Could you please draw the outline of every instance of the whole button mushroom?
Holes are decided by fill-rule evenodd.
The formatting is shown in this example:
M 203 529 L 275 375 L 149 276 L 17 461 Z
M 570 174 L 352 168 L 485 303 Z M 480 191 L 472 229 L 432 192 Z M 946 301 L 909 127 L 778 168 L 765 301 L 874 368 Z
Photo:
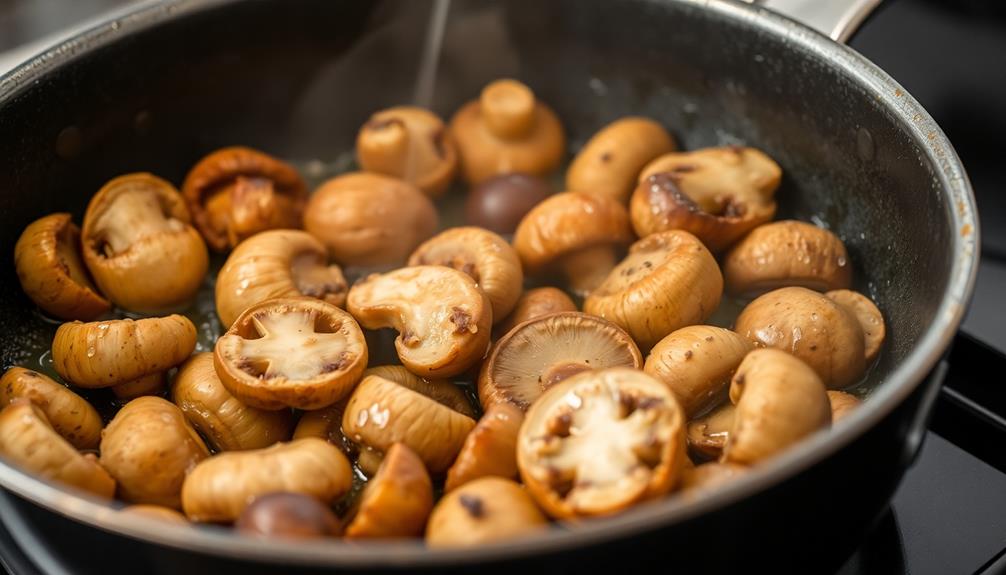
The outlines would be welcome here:
M 108 312 L 112 305 L 94 287 L 81 257 L 81 231 L 73 222 L 69 213 L 55 213 L 37 220 L 26 227 L 15 245 L 15 269 L 25 294 L 44 311 L 62 320 L 92 320 Z
M 359 131 L 356 142 L 356 157 L 363 170 L 392 176 L 413 184 L 430 197 L 439 197 L 444 194 L 456 174 L 458 163 L 458 155 L 452 138 L 439 117 L 424 108 L 408 106 L 399 106 L 380 111 L 372 115 Z
M 483 89 L 478 100 L 467 103 L 455 113 L 450 123 L 450 130 L 459 151 L 463 177 L 471 184 L 478 184 L 498 174 L 513 172 L 522 172 L 538 176 L 546 174 L 559 166 L 565 154 L 565 136 L 563 128 L 555 114 L 548 106 L 537 100 L 529 88 L 516 80 L 502 79 L 491 83 Z
M 871 365 L 879 355 L 882 346 L 886 336 L 886 329 L 883 315 L 874 302 L 862 294 L 851 290 L 834 290 L 824 294 L 829 298 L 844 307 L 853 314 L 859 323 L 864 335 L 864 349 L 866 365 Z
M 689 231 L 701 239 L 711 251 L 718 252 L 728 247 L 757 226 L 771 220 L 776 210 L 774 194 L 781 180 L 781 168 L 767 155 L 753 148 L 730 146 L 686 152 L 674 152 L 655 159 L 642 170 L 639 182 L 629 202 L 633 228 L 640 237 L 659 232 L 674 229 Z
M 641 170 L 651 161 L 662 155 L 675 151 L 676 145 L 673 139 L 663 126 L 653 120 L 643 117 L 624 117 L 609 124 L 593 135 L 572 161 L 566 173 L 566 189 L 606 196 L 626 204 L 635 186 Z
M 512 480 L 493 477 L 485 477 L 466 484 L 446 495 L 438 502 L 431 515 L 426 531 L 426 544 L 432 548 L 466 547 L 519 538 L 542 532 L 548 528 L 548 521 L 525 490 Z
M 394 265 L 402 262 L 420 243 L 433 235 L 438 227 L 438 214 L 432 202 L 416 187 L 406 182 L 383 175 L 357 172 L 341 175 L 322 184 L 311 197 L 304 215 L 304 227 L 326 246 L 332 258 L 343 265 L 366 266 Z
M 728 291 L 736 295 L 755 296 L 781 287 L 798 286 L 820 291 L 844 289 L 849 287 L 852 275 L 851 264 L 845 246 L 837 236 L 829 231 L 811 224 L 792 220 L 787 220 L 762 225 L 756 228 L 729 251 L 723 262 L 723 271 Z
M 136 312 L 153 312 L 181 307 L 192 300 L 203 281 L 208 265 L 207 247 L 199 234 L 190 224 L 190 214 L 180 193 L 167 181 L 147 173 L 135 173 L 112 179 L 91 199 L 84 218 L 82 238 L 84 260 L 100 290 L 117 306 Z
M 255 498 L 253 502 L 244 509 L 235 522 L 236 530 L 245 535 L 299 539 L 310 539 L 336 537 L 342 533 L 342 524 L 331 509 L 314 497 L 298 493 L 284 492 L 272 492 Z
M 245 239 L 264 230 L 299 227 L 307 196 L 307 186 L 293 167 L 265 153 L 245 147 L 228 147 L 213 152 L 201 159 L 189 172 L 182 187 L 184 196 L 197 226 L 211 248 L 221 252 L 236 246 Z
M 310 298 L 278 298 L 263 301 L 245 310 L 226 333 L 217 340 L 214 351 L 214 363 L 216 372 L 227 391 L 247 406 L 274 411 L 291 407 L 308 410 L 326 407 L 348 395 L 363 373 L 368 360 L 368 350 L 361 328 L 348 313 L 326 302 Z
M 542 179 L 525 173 L 508 173 L 492 177 L 475 186 L 469 193 L 465 206 L 465 215 L 467 223 L 501 234 L 513 234 L 523 217 L 534 207 L 552 195 L 553 189 Z
M 852 312 L 820 293 L 800 287 L 786 287 L 764 294 L 746 306 L 736 320 L 736 331 L 751 341 L 755 346 L 779 349 L 798 357 L 815 370 L 829 388 L 843 388 L 856 382 L 864 375 L 866 366 L 863 330 Z
M 625 208 L 615 200 L 579 192 L 565 192 L 551 197 L 531 210 L 520 223 L 515 233 L 513 244 L 524 266 L 524 272 L 532 276 L 555 270 L 569 280 L 572 291 L 580 295 L 588 293 L 599 285 L 613 268 L 617 260 L 617 252 L 632 241 L 633 237 Z
M 187 474 L 201 461 L 209 457 L 209 453 L 203 441 L 174 404 L 158 397 L 144 396 L 127 403 L 116 415 L 103 433 L 100 462 L 118 482 L 118 496 L 127 502 L 156 504 L 176 509 L 180 508 L 182 486 Z
M 749 465 L 765 460 L 795 444 L 816 431 L 827 428 L 831 421 L 831 410 L 825 386 L 813 369 L 797 357 L 775 349 L 759 349 L 749 353 L 739 367 L 731 383 L 730 398 L 736 409 L 733 426 L 723 453 L 723 461 Z
M 121 383 L 115 385 L 110 388 L 118 400 L 123 401 L 128 401 L 146 395 L 159 395 L 166 389 L 166 372 L 158 372 Z
M 541 287 L 529 290 L 523 293 L 516 303 L 512 312 L 496 324 L 495 329 L 498 339 L 523 322 L 555 313 L 579 311 L 576 305 L 566 293 L 556 287 Z
M 661 497 L 675 487 L 685 461 L 684 414 L 678 402 L 667 386 L 641 371 L 625 368 L 611 368 L 579 374 L 564 381 L 545 392 L 529 409 L 519 434 L 517 459 L 521 477 L 534 499 L 550 516 L 561 519 L 615 514 L 641 501 Z
M 352 520 L 346 528 L 346 537 L 351 539 L 368 538 L 399 538 L 420 536 L 433 506 L 433 485 L 423 463 L 418 456 L 402 443 L 396 443 L 387 452 L 376 474 L 367 482 Z
M 347 309 L 367 329 L 392 327 L 400 333 L 395 341 L 395 347 L 402 364 L 418 376 L 435 378 L 450 377 L 464 372 L 477 363 L 485 354 L 489 346 L 492 317 L 491 302 L 470 276 L 447 267 L 422 265 L 395 270 L 385 274 L 374 274 L 352 286 L 347 299 Z
M 348 461 L 338 448 L 318 438 L 305 438 L 286 443 L 281 443 L 265 449 L 227 452 L 203 461 L 188 474 L 182 490 L 182 503 L 185 514 L 191 521 L 225 523 L 235 521 L 250 503 L 258 497 L 275 492 L 290 492 L 311 496 L 326 504 L 330 504 L 347 493 L 352 485 L 352 470 Z
M 472 431 L 468 434 L 455 462 L 448 471 L 444 489 L 450 491 L 480 477 L 495 476 L 511 479 L 517 476 L 516 450 L 517 436 L 525 415 L 520 408 L 508 403 L 497 403 L 489 406 Z
M 686 430 L 687 443 L 692 452 L 708 459 L 716 459 L 720 457 L 729 438 L 730 431 L 733 427 L 736 407 L 728 401 L 699 417 L 695 418 L 688 422 Z
M 640 369 L 643 363 L 639 349 L 628 334 L 616 325 L 603 319 L 578 312 L 564 312 L 534 319 L 519 325 L 497 342 L 479 374 L 478 383 L 479 398 L 485 410 L 498 403 L 509 403 L 525 411 L 547 390 L 565 379 L 584 371 L 614 367 L 628 367 Z
M 459 227 L 444 231 L 419 246 L 409 258 L 408 265 L 441 265 L 453 268 L 470 276 L 491 301 L 493 321 L 502 320 L 511 312 L 521 294 L 523 286 L 523 273 L 520 261 L 514 249 L 499 235 L 484 229 L 473 227 Z
M 650 235 L 633 244 L 626 258 L 613 269 L 601 285 L 587 297 L 584 303 L 584 311 L 612 321 L 630 333 L 642 348 L 649 349 L 671 332 L 686 326 L 701 323 L 710 317 L 719 305 L 722 293 L 723 281 L 718 265 L 709 250 L 694 236 L 687 232 L 675 230 Z
M 58 433 L 53 429 L 42 410 L 24 398 L 19 398 L 4 407 L 0 414 L 0 457 L 22 469 L 44 479 L 64 483 L 103 498 L 111 499 L 115 493 L 115 481 L 99 463 L 93 454 L 82 455 Z
M 272 298 L 305 296 L 319 299 L 339 307 L 344 306 L 348 285 L 339 266 L 328 262 L 327 250 L 321 242 L 306 232 L 298 230 L 273 230 L 257 234 L 240 243 L 230 255 L 218 274 L 215 289 L 215 298 L 217 313 L 223 325 L 229 328 L 241 313 L 256 303 Z
M 41 410 L 54 430 L 77 449 L 84 450 L 96 449 L 100 442 L 103 425 L 101 417 L 90 403 L 66 387 L 35 371 L 19 367 L 13 367 L 6 371 L 0 379 L 0 409 L 20 398 L 28 399 Z
M 831 420 L 833 424 L 843 419 L 848 416 L 861 404 L 861 400 L 855 396 L 845 392 L 829 389 L 827 393 L 831 409 Z

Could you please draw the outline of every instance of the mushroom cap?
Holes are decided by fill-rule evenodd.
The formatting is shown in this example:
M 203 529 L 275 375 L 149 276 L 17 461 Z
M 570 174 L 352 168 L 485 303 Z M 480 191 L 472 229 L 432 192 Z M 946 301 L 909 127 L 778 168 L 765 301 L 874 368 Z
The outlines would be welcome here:
M 833 424 L 845 418 L 863 402 L 854 395 L 842 391 L 832 390 L 828 390 L 827 393 L 831 410 L 831 420 Z
M 201 236 L 190 224 L 190 216 L 181 195 L 169 182 L 147 173 L 135 173 L 118 177 L 105 184 L 91 200 L 85 214 L 82 233 L 82 250 L 85 263 L 102 293 L 118 306 L 132 311 L 151 312 L 180 307 L 192 299 L 202 283 L 208 266 L 208 256 L 206 246 Z
M 524 418 L 523 410 L 509 403 L 496 403 L 488 407 L 483 416 L 466 438 L 462 448 L 448 472 L 444 490 L 448 492 L 470 481 L 487 476 L 496 476 L 511 479 L 517 476 L 516 445 L 520 426 Z
M 728 440 L 730 432 L 733 427 L 736 408 L 731 402 L 727 401 L 704 414 L 689 421 L 686 428 L 686 437 L 688 446 L 692 452 L 708 459 L 719 459 Z
M 97 448 L 100 442 L 103 423 L 99 414 L 90 403 L 66 387 L 35 371 L 19 367 L 11 367 L 0 378 L 0 409 L 20 398 L 28 399 L 42 411 L 53 429 L 78 450 L 92 450 Z
M 511 172 L 487 179 L 470 190 L 465 208 L 465 216 L 467 223 L 501 234 L 513 234 L 522 218 L 535 206 L 552 195 L 553 191 L 549 183 L 539 177 L 517 172 Z
M 399 365 L 385 365 L 367 368 L 363 376 L 375 375 L 396 383 L 421 394 L 473 419 L 477 418 L 477 414 L 463 388 L 446 379 L 425 379 L 416 375 L 403 366 Z
M 108 312 L 112 304 L 95 289 L 81 258 L 81 234 L 68 213 L 54 213 L 34 221 L 25 228 L 15 245 L 15 268 L 22 287 L 28 297 L 47 313 L 64 320 L 92 320 Z
M 366 266 L 394 264 L 404 261 L 416 246 L 433 235 L 438 227 L 438 214 L 432 202 L 418 188 L 404 181 L 377 174 L 356 172 L 338 176 L 323 183 L 311 197 L 304 214 L 304 228 L 325 244 L 332 258 L 342 264 Z
M 788 352 L 804 361 L 815 370 L 829 388 L 842 388 L 857 382 L 865 372 L 864 335 L 859 323 L 849 310 L 822 294 L 802 287 L 779 288 L 761 296 L 745 307 L 736 320 L 736 331 L 754 343 L 755 347 L 775 348 Z
M 612 367 L 629 367 L 640 369 L 643 363 L 639 349 L 628 334 L 616 325 L 601 318 L 578 312 L 563 312 L 533 319 L 517 326 L 497 342 L 480 372 L 478 382 L 479 397 L 485 411 L 497 403 L 510 403 L 525 411 L 549 388 L 579 372 Z
M 211 248 L 217 251 L 224 251 L 237 245 L 247 237 L 268 229 L 298 227 L 307 199 L 306 184 L 292 166 L 260 151 L 245 147 L 236 146 L 219 149 L 202 158 L 189 172 L 182 186 L 183 194 L 196 225 Z
M 128 401 L 146 395 L 159 395 L 165 390 L 166 384 L 166 372 L 156 372 L 139 378 L 114 385 L 110 389 L 119 401 Z
M 232 252 L 218 274 L 215 289 L 217 313 L 223 325 L 229 327 L 242 312 L 252 305 L 271 298 L 305 296 L 320 299 L 338 307 L 344 306 L 348 286 L 339 266 L 329 263 L 326 247 L 313 236 L 301 230 L 272 230 L 257 234 L 240 243 Z
M 848 288 L 851 283 L 852 266 L 844 244 L 835 234 L 818 226 L 794 220 L 786 220 L 765 224 L 757 227 L 731 249 L 724 259 L 723 272 L 728 290 L 734 294 L 753 296 L 781 287 L 798 286 L 820 291 Z
M 368 482 L 362 493 L 356 513 L 346 530 L 346 538 L 392 538 L 420 536 L 433 506 L 433 489 L 432 482 L 421 459 L 403 443 L 395 443 L 386 453 L 377 472 Z
M 523 322 L 560 312 L 576 312 L 578 308 L 571 298 L 563 291 L 554 287 L 540 287 L 525 291 L 517 301 L 511 313 L 496 324 L 495 330 L 498 335 L 495 339 L 499 339 L 504 335 Z
M 342 524 L 330 508 L 314 497 L 300 493 L 284 492 L 274 492 L 256 497 L 241 513 L 235 522 L 235 527 L 238 532 L 247 535 L 271 538 L 310 539 L 336 537 L 342 534 Z
M 430 197 L 439 197 L 445 192 L 456 174 L 458 165 L 458 154 L 452 137 L 439 117 L 426 109 L 410 106 L 397 106 L 377 112 L 361 127 L 356 139 L 356 157 L 363 170 L 392 176 L 413 184 Z
M 834 290 L 824 294 L 829 298 L 844 307 L 853 314 L 859 323 L 864 335 L 864 343 L 865 363 L 870 366 L 878 357 L 886 336 L 886 328 L 883 315 L 875 303 L 863 294 L 850 290 Z
M 218 339 L 214 352 L 214 364 L 218 375 L 225 388 L 237 399 L 248 406 L 274 411 L 290 407 L 308 410 L 326 407 L 348 395 L 363 373 L 368 361 L 368 350 L 361 328 L 348 313 L 326 302 L 311 298 L 278 298 L 257 303 L 243 312 L 225 334 Z
M 447 494 L 438 502 L 431 515 L 426 531 L 426 544 L 432 548 L 472 546 L 532 535 L 548 528 L 548 521 L 525 490 L 512 480 L 495 477 L 484 477 L 470 482 Z
M 685 231 L 673 230 L 647 236 L 632 245 L 626 258 L 612 270 L 602 284 L 587 297 L 584 303 L 584 311 L 610 320 L 629 332 L 641 347 L 648 349 L 674 330 L 700 323 L 709 318 L 719 305 L 722 293 L 723 280 L 715 259 L 698 238 Z

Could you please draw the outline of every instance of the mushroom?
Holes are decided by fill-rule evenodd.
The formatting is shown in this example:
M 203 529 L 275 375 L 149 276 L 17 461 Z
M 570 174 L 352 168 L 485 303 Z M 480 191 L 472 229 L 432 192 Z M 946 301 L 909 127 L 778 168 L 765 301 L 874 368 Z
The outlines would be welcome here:
M 681 488 L 683 491 L 704 492 L 718 488 L 741 476 L 747 471 L 746 467 L 734 463 L 716 462 L 710 462 L 686 469 L 682 472 Z
M 541 287 L 529 290 L 523 293 L 517 301 L 512 312 L 496 324 L 495 329 L 498 339 L 523 322 L 555 313 L 579 311 L 577 306 L 566 293 L 556 287 Z
M 58 328 L 52 343 L 53 367 L 63 379 L 77 386 L 88 388 L 110 387 L 169 369 L 185 360 L 193 352 L 196 341 L 196 328 L 188 318 L 178 315 L 137 320 L 127 319 L 85 323 L 77 322 L 64 323 Z
M 614 324 L 601 318 L 578 312 L 564 312 L 534 319 L 519 325 L 497 342 L 479 374 L 478 391 L 481 403 L 486 412 L 495 403 L 509 403 L 525 411 L 549 388 L 580 372 L 611 367 L 628 367 L 640 369 L 643 363 L 640 351 L 627 333 Z
M 477 415 L 464 390 L 450 381 L 443 379 L 424 379 L 416 375 L 403 366 L 397 365 L 385 365 L 368 368 L 364 373 L 364 377 L 371 375 L 376 375 L 424 395 L 456 411 L 474 419 Z
M 343 446 L 346 442 L 341 430 L 342 419 L 348 399 L 348 397 L 327 407 L 316 410 L 305 411 L 300 418 L 293 432 L 292 439 L 300 439 L 308 437 L 314 437 L 326 440 L 338 446 Z
M 859 380 L 865 372 L 864 335 L 859 323 L 847 309 L 820 293 L 800 287 L 786 287 L 764 294 L 746 306 L 736 320 L 736 331 L 753 342 L 756 347 L 776 348 L 790 353 L 804 361 L 815 370 L 829 388 L 843 388 Z
M 104 498 L 113 498 L 115 491 L 115 481 L 99 463 L 93 454 L 82 455 L 50 425 L 43 411 L 26 398 L 17 398 L 0 411 L 0 456 L 7 461 L 43 479 L 62 483 Z
M 516 446 L 519 429 L 525 415 L 520 408 L 508 403 L 498 403 L 489 406 L 485 413 L 467 437 L 454 463 L 448 471 L 444 491 L 450 491 L 478 478 L 490 476 L 496 476 L 511 479 L 517 476 Z
M 359 131 L 356 142 L 356 157 L 363 170 L 396 177 L 414 185 L 431 197 L 441 197 L 447 189 L 457 172 L 458 155 L 452 138 L 440 118 L 426 109 L 410 106 L 399 106 L 380 111 L 372 115 Z
M 166 372 L 157 372 L 115 385 L 110 388 L 118 400 L 127 401 L 146 395 L 159 395 L 165 390 L 166 384 Z
M 118 496 L 127 502 L 156 504 L 176 509 L 180 508 L 180 495 L 186 475 L 201 461 L 209 457 L 209 453 L 202 440 L 175 405 L 159 397 L 145 396 L 130 401 L 119 411 L 104 431 L 100 448 L 100 463 L 118 481 Z
M 829 298 L 844 307 L 853 314 L 859 323 L 864 335 L 864 343 L 865 363 L 868 367 L 875 361 L 878 356 L 886 336 L 886 329 L 883 315 L 874 302 L 862 294 L 851 290 L 834 290 L 824 294 Z
M 27 296 L 47 313 L 64 320 L 92 320 L 108 312 L 112 304 L 95 289 L 81 258 L 81 234 L 68 213 L 55 213 L 36 220 L 24 229 L 15 246 L 15 269 L 22 287 Z
M 395 443 L 387 452 L 377 472 L 364 488 L 354 516 L 346 530 L 346 537 L 350 539 L 369 538 L 394 538 L 420 536 L 433 506 L 433 485 L 423 463 L 416 454 L 402 443 Z
M 537 275 L 546 271 L 557 270 L 569 281 L 572 290 L 579 295 L 584 295 L 598 286 L 616 263 L 617 251 L 632 241 L 633 237 L 625 208 L 615 200 L 579 192 L 564 192 L 549 198 L 532 209 L 518 225 L 512 242 L 528 275 Z
M 494 477 L 485 477 L 465 484 L 442 498 L 433 510 L 426 531 L 426 543 L 430 548 L 465 547 L 513 539 L 538 533 L 548 528 L 548 522 L 527 492 L 512 480 Z
M 772 159 L 757 149 L 729 146 L 666 154 L 654 160 L 643 169 L 637 186 L 631 197 L 629 209 L 633 227 L 640 237 L 667 230 L 680 229 L 694 233 L 712 252 L 718 252 L 728 247 L 755 227 L 772 219 L 777 208 L 773 197 L 781 179 L 781 169 Z
M 170 183 L 151 174 L 135 173 L 112 179 L 91 199 L 84 218 L 82 240 L 84 260 L 100 290 L 118 306 L 135 312 L 154 312 L 180 307 L 192 300 L 203 281 L 208 265 L 207 247 L 198 232 L 189 224 L 190 216 L 182 197 Z
M 0 409 L 20 398 L 29 400 L 40 409 L 53 429 L 76 449 L 85 450 L 96 449 L 99 445 L 103 423 L 98 413 L 90 403 L 66 387 L 35 371 L 19 367 L 12 367 L 0 377 Z
M 676 330 L 658 342 L 645 360 L 644 371 L 665 383 L 675 393 L 688 418 L 692 418 L 724 400 L 734 371 L 744 357 L 753 347 L 746 339 L 732 331 L 708 325 L 695 325 Z
M 158 520 L 180 525 L 190 525 L 184 515 L 174 509 L 158 505 L 148 504 L 133 504 L 123 508 L 120 512 L 132 515 L 137 515 Z
M 419 246 L 409 258 L 408 265 L 441 265 L 453 268 L 470 276 L 490 300 L 494 321 L 501 320 L 511 312 L 521 294 L 523 286 L 523 274 L 520 260 L 515 250 L 500 236 L 487 230 L 475 227 L 459 227 L 444 231 Z
M 551 516 L 560 519 L 607 515 L 619 512 L 641 501 L 659 497 L 674 488 L 685 461 L 684 415 L 679 403 L 667 386 L 641 371 L 625 368 L 611 368 L 578 374 L 547 390 L 528 410 L 518 438 L 517 459 L 521 477 L 536 502 Z
M 412 372 L 423 377 L 440 378 L 453 376 L 464 372 L 480 360 L 488 350 L 492 317 L 491 303 L 472 278 L 463 273 L 447 267 L 423 265 L 399 269 L 385 274 L 373 274 L 352 286 L 347 299 L 347 309 L 367 329 L 392 327 L 399 332 L 394 344 L 400 360 Z
M 628 201 L 635 186 L 641 170 L 651 161 L 660 156 L 676 150 L 676 145 L 670 134 L 658 123 L 646 117 L 622 117 L 609 124 L 593 135 L 572 161 L 566 173 L 566 189 L 606 196 L 624 204 Z
M 450 131 L 457 145 L 463 177 L 469 184 L 478 184 L 498 174 L 513 172 L 522 172 L 537 176 L 545 175 L 559 166 L 565 155 L 565 133 L 555 113 L 546 105 L 539 101 L 527 86 L 513 79 L 500 79 L 489 84 L 482 91 L 478 100 L 471 101 L 460 108 L 450 121 Z
M 799 286 L 819 291 L 824 291 L 848 288 L 851 282 L 852 270 L 847 251 L 841 240 L 832 232 L 811 224 L 793 220 L 785 220 L 762 225 L 756 228 L 734 246 L 724 258 L 723 271 L 728 291 L 735 295 L 754 296 L 782 287 Z
M 512 234 L 516 229 L 520 221 L 532 208 L 552 195 L 552 188 L 548 183 L 539 177 L 517 172 L 512 172 L 488 178 L 470 190 L 465 206 L 465 215 L 467 223 L 501 234 Z
M 218 274 L 215 289 L 216 310 L 222 324 L 229 328 L 241 313 L 254 304 L 272 298 L 305 296 L 319 299 L 343 308 L 348 288 L 340 266 L 328 263 L 328 255 L 324 245 L 308 233 L 300 230 L 272 230 L 257 234 L 242 242 L 230 255 Z
M 183 194 L 197 226 L 211 248 L 221 252 L 236 246 L 245 239 L 264 230 L 299 227 L 307 196 L 306 185 L 293 167 L 265 153 L 247 147 L 227 147 L 213 152 L 203 158 L 190 170 L 182 186 Z
M 698 238 L 685 231 L 673 230 L 649 235 L 632 245 L 627 256 L 585 300 L 584 311 L 611 321 L 628 331 L 642 348 L 648 349 L 675 330 L 706 321 L 719 305 L 722 293 L 723 280 L 715 259 Z
M 473 419 L 426 396 L 380 376 L 370 375 L 363 379 L 351 396 L 342 421 L 342 429 L 346 436 L 361 446 L 384 453 L 396 443 L 403 443 L 419 456 L 431 473 L 439 474 L 447 470 L 453 462 L 462 446 L 466 436 L 476 426 Z
M 330 504 L 347 493 L 352 486 L 352 470 L 348 461 L 338 448 L 319 438 L 305 438 L 257 450 L 224 452 L 202 462 L 189 473 L 182 489 L 182 504 L 185 513 L 191 521 L 224 523 L 236 520 L 255 498 L 278 491 L 297 493 L 314 497 L 324 504 Z
M 728 401 L 689 421 L 686 428 L 686 438 L 688 446 L 693 453 L 709 459 L 718 459 L 721 455 L 729 437 L 730 431 L 733 426 L 736 409 L 734 405 Z
M 420 243 L 433 235 L 438 227 L 438 214 L 431 201 L 419 189 L 404 181 L 377 174 L 356 172 L 338 176 L 323 183 L 311 197 L 304 215 L 304 227 L 326 246 L 332 258 L 344 265 L 373 266 L 396 264 L 403 261 Z
M 776 349 L 758 349 L 749 353 L 738 368 L 731 383 L 730 400 L 736 407 L 733 426 L 723 452 L 723 461 L 747 465 L 755 464 L 783 451 L 818 430 L 828 428 L 831 420 L 831 410 L 824 383 L 813 369 L 797 357 Z
M 832 425 L 848 416 L 861 404 L 861 400 L 855 396 L 842 391 L 832 390 L 828 390 L 827 393 L 831 410 L 831 420 Z
M 217 451 L 225 451 L 264 448 L 281 441 L 289 440 L 293 426 L 293 419 L 290 410 L 266 411 L 247 406 L 230 394 L 221 382 L 215 370 L 212 353 L 198 353 L 182 365 L 174 379 L 171 390 L 172 401 L 179 407 L 191 425 L 205 437 L 209 444 Z
M 257 497 L 241 512 L 235 523 L 236 530 L 245 535 L 301 539 L 310 539 L 336 537 L 342 534 L 342 524 L 329 507 L 314 497 L 300 493 L 284 492 L 273 492 Z
M 326 407 L 347 396 L 361 376 L 368 361 L 368 351 L 363 334 L 355 320 L 346 312 L 324 301 L 308 298 L 275 298 L 253 305 L 241 314 L 226 333 L 217 340 L 214 352 L 214 368 L 225 388 L 238 400 L 248 406 L 273 411 L 291 407 L 308 410 Z

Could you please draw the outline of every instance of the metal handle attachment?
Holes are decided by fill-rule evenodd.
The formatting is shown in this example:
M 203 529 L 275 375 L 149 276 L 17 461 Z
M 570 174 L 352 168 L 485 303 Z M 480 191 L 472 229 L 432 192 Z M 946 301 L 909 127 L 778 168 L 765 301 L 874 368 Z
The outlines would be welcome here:
M 790 17 L 827 35 L 837 42 L 845 43 L 873 10 L 880 4 L 881 0 L 744 0 L 750 3 L 760 5 Z

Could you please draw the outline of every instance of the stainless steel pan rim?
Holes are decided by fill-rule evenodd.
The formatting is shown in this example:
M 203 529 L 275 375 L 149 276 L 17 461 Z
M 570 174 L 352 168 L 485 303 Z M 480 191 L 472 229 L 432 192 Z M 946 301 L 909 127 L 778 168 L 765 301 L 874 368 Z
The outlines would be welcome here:
M 415 566 L 481 561 L 568 550 L 615 538 L 622 538 L 722 508 L 780 482 L 825 459 L 873 427 L 910 395 L 934 368 L 954 338 L 972 293 L 978 266 L 979 232 L 973 191 L 955 150 L 931 117 L 896 81 L 856 52 L 796 22 L 768 10 L 723 0 L 664 0 L 688 4 L 749 25 L 764 34 L 785 37 L 795 50 L 808 51 L 849 77 L 896 114 L 902 126 L 938 170 L 937 177 L 946 195 L 945 204 L 954 226 L 952 271 L 936 318 L 912 352 L 858 410 L 836 429 L 815 435 L 723 489 L 693 502 L 673 498 L 643 506 L 621 516 L 587 522 L 573 531 L 557 529 L 545 536 L 463 550 L 429 550 L 417 542 L 349 544 L 336 542 L 294 544 L 237 537 L 223 530 L 195 530 L 117 511 L 96 500 L 75 494 L 0 463 L 0 486 L 47 509 L 108 532 L 208 554 L 294 564 L 337 564 L 345 566 Z M 135 11 L 92 28 L 52 48 L 0 78 L 0 106 L 14 98 L 32 81 L 73 60 L 79 53 L 114 42 L 121 35 L 135 33 L 181 14 L 200 12 L 239 0 L 171 0 L 141 5 Z

